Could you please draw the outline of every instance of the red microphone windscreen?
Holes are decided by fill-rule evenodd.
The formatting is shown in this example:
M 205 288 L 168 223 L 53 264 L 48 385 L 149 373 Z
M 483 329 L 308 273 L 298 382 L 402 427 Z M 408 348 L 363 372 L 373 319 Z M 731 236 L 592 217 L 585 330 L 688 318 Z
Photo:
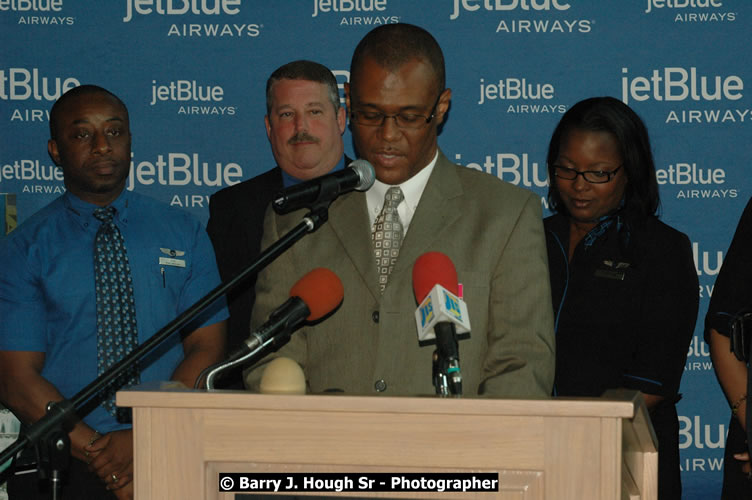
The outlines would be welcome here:
M 342 302 L 344 293 L 342 282 L 335 273 L 326 268 L 315 268 L 298 280 L 293 286 L 290 291 L 290 297 L 299 297 L 308 306 L 310 313 L 306 319 L 309 321 L 314 321 L 319 319 L 333 310 Z
M 412 275 L 414 292 L 417 302 L 421 303 L 436 284 L 439 284 L 453 294 L 458 295 L 458 279 L 456 270 L 454 265 L 449 257 L 443 253 L 434 251 L 423 254 L 415 262 Z

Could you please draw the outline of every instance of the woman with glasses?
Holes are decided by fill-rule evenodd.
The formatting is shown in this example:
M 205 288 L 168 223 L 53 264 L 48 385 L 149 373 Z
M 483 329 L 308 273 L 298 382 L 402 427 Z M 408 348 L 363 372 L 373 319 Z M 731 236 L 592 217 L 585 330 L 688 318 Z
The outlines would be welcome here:
M 658 220 L 659 192 L 647 130 L 639 117 L 626 105 L 614 98 L 603 97 L 582 100 L 564 114 L 550 141 L 547 158 L 550 183 L 548 197 L 553 215 L 544 221 L 546 232 L 556 333 L 556 372 L 554 396 L 600 396 L 606 389 L 627 388 L 642 391 L 659 443 L 659 496 L 660 500 L 681 498 L 678 440 L 678 421 L 675 404 L 679 399 L 678 389 L 695 324 L 698 306 L 698 284 L 689 238 Z

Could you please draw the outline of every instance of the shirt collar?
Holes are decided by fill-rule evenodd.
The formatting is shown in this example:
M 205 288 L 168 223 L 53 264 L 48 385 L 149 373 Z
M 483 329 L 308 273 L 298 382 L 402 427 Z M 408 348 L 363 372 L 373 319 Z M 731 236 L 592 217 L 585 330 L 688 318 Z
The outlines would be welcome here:
M 412 217 L 416 210 L 425 188 L 438 159 L 438 147 L 433 158 L 433 159 L 423 168 L 411 178 L 399 185 L 403 193 L 405 203 L 407 210 L 407 214 L 400 213 L 401 218 L 406 231 Z M 367 204 L 372 225 L 381 210 L 386 192 L 392 186 L 382 182 L 377 179 L 374 184 L 366 193 Z
M 63 196 L 63 201 L 68 212 L 84 229 L 93 223 L 98 228 L 99 222 L 93 215 L 94 210 L 100 206 L 85 201 L 70 192 L 67 189 Z M 129 191 L 124 188 L 118 197 L 109 205 L 116 209 L 115 219 L 123 224 L 127 225 L 127 211 L 131 196 Z
M 287 188 L 305 181 L 294 177 L 283 170 L 282 171 L 283 187 Z M 345 167 L 344 155 L 339 161 L 329 173 L 344 169 Z

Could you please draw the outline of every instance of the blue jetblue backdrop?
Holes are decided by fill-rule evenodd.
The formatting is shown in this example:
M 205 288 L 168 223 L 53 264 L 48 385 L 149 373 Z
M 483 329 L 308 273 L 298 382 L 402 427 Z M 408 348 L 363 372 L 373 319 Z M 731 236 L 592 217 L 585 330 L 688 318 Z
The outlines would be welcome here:
M 643 117 L 651 133 L 661 188 L 663 220 L 691 236 L 700 283 L 701 319 L 737 220 L 751 192 L 748 177 L 752 121 L 752 56 L 747 47 L 752 5 L 746 0 L 385 0 L 151 0 L 0 0 L 0 123 L 0 193 L 15 193 L 19 223 L 63 191 L 62 175 L 47 155 L 48 111 L 59 94 L 80 83 L 96 83 L 117 93 L 129 106 L 134 137 L 129 187 L 184 208 L 207 220 L 210 193 L 263 172 L 274 165 L 263 126 L 265 80 L 276 67 L 293 59 L 310 58 L 331 67 L 341 84 L 348 80 L 350 55 L 358 40 L 375 25 L 405 21 L 423 26 L 433 33 L 445 50 L 448 84 L 453 90 L 452 105 L 439 141 L 450 159 L 540 193 L 545 207 L 546 175 L 545 152 L 552 129 L 566 109 L 581 98 L 610 94 L 629 104 Z M 729 411 L 713 373 L 699 321 L 689 354 L 679 406 L 685 499 L 717 498 Z M 353 156 L 350 134 L 346 132 L 346 152 Z

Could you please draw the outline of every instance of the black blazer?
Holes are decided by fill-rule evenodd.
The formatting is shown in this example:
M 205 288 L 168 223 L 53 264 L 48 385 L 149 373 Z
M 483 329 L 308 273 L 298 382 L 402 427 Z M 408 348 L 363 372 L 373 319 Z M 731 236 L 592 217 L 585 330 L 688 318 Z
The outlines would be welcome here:
M 207 226 L 207 231 L 213 244 L 222 281 L 225 282 L 237 275 L 259 256 L 265 210 L 276 193 L 283 187 L 282 172 L 278 166 L 271 170 L 245 181 L 218 191 L 210 197 L 210 216 Z M 256 275 L 251 275 L 241 284 L 228 294 L 227 298 L 230 314 L 228 329 L 228 352 L 234 351 L 249 335 L 251 311 L 255 300 L 255 290 Z
M 210 197 L 210 216 L 207 226 L 207 231 L 213 244 L 222 281 L 226 282 L 238 274 L 260 255 L 265 211 L 276 193 L 283 188 L 282 170 L 277 166 L 272 169 L 253 178 L 232 186 L 219 190 Z M 249 336 L 251 312 L 255 301 L 255 286 L 257 275 L 250 276 L 233 291 L 228 294 L 227 299 L 230 314 L 228 330 L 228 352 L 233 352 Z M 242 383 L 239 372 L 237 380 L 231 381 L 231 385 L 242 389 Z M 353 161 L 345 155 L 345 166 Z

